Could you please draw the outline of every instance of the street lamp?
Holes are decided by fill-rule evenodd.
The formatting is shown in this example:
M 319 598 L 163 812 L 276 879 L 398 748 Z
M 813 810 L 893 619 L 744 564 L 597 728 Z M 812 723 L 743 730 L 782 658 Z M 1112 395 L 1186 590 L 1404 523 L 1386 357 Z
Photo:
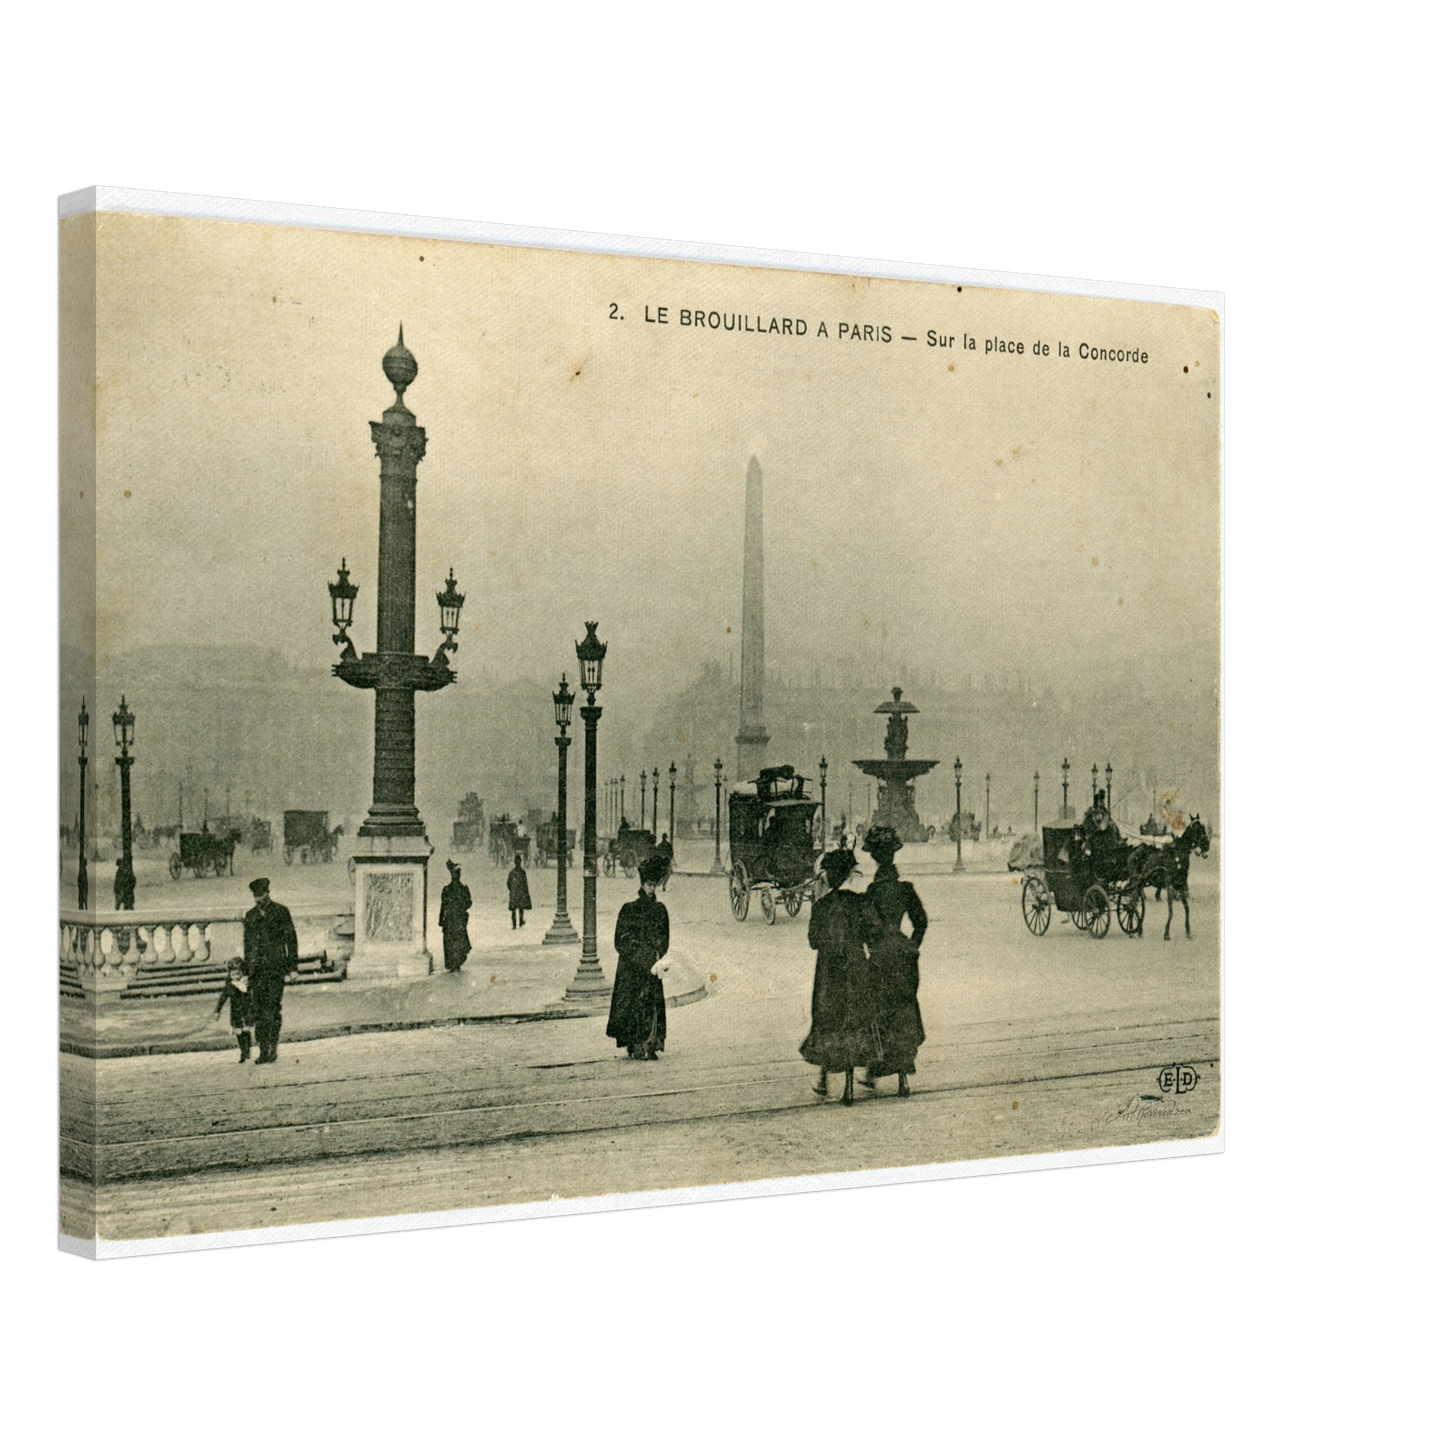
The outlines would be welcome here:
M 1091 781 L 1090 804 L 1092 808 L 1098 791 L 1097 787 L 1098 771 L 1096 762 L 1091 768 Z
M 721 809 L 723 765 L 719 757 L 714 765 L 715 783 L 715 824 L 714 831 L 715 853 L 711 871 L 715 875 L 721 875 L 725 871 L 722 864 L 720 849 Z
M 78 716 L 79 734 L 80 801 L 78 831 L 79 856 L 77 882 L 77 906 L 82 910 L 88 907 L 88 868 L 86 856 L 86 787 L 88 736 L 90 718 L 84 697 L 81 710 Z
M 445 667 L 447 653 L 455 653 L 458 648 L 455 636 L 459 630 L 459 617 L 466 596 L 457 590 L 454 569 L 450 568 L 445 589 L 435 594 L 440 611 L 440 628 L 444 638 L 433 660 L 433 667 Z
M 1037 837 L 1039 831 L 1039 803 L 1040 775 L 1037 769 L 1034 774 L 1034 832 Z
M 1067 822 L 1068 815 L 1068 775 L 1071 767 L 1066 756 L 1062 764 L 1063 788 L 1063 806 L 1061 814 L 1061 818 Z
M 669 778 L 669 826 L 668 836 L 675 849 L 676 843 L 675 816 L 675 795 L 677 771 L 675 760 L 669 764 L 668 772 Z
M 961 847 L 963 832 L 961 804 L 961 784 L 963 769 L 960 757 L 956 757 L 954 769 L 956 792 L 956 809 L 954 823 L 956 843 L 956 856 L 953 873 L 963 873 L 965 869 L 962 859 Z
M 117 910 L 133 910 L 135 899 L 135 879 L 132 857 L 131 797 L 130 775 L 134 759 L 130 752 L 134 739 L 135 716 L 128 708 L 123 694 L 119 710 L 112 715 L 115 741 L 121 753 L 115 760 L 121 770 L 122 856 L 117 865 L 114 883 L 115 906 Z
M 637 827 L 644 830 L 646 826 L 647 804 L 647 776 L 645 767 L 641 770 L 639 794 Z
M 345 558 L 343 556 L 338 572 L 337 581 L 327 584 L 332 600 L 332 612 L 333 624 L 337 630 L 332 640 L 335 644 L 343 647 L 343 659 L 353 659 L 358 656 L 349 637 L 349 629 L 352 624 L 354 602 L 359 590 L 351 581 Z
M 1106 779 L 1106 807 L 1112 816 L 1112 767 L 1111 762 L 1106 761 L 1105 775 Z
M 655 766 L 652 771 L 652 832 L 655 843 L 657 836 L 659 779 L 659 769 Z
M 985 778 L 985 816 L 984 837 L 986 842 L 991 836 L 990 823 L 990 789 L 991 781 L 990 774 L 986 771 Z
M 567 1001 L 595 1002 L 610 995 L 610 988 L 598 963 L 596 909 L 597 877 L 597 726 L 602 710 L 594 701 L 602 682 L 602 669 L 607 647 L 596 635 L 597 622 L 585 622 L 586 638 L 575 645 L 580 671 L 581 686 L 587 692 L 588 702 L 580 709 L 585 731 L 584 781 L 583 900 L 584 921 L 581 959 L 575 976 L 565 995 Z
M 567 898 L 567 752 L 571 742 L 568 733 L 575 694 L 570 690 L 564 672 L 558 689 L 553 695 L 555 721 L 557 725 L 558 777 L 556 847 L 557 859 L 557 900 L 555 917 L 543 940 L 544 944 L 574 944 L 580 941 L 568 915 Z
M 825 755 L 820 757 L 819 771 L 821 804 L 821 816 L 822 846 L 826 850 L 828 842 L 826 796 L 827 786 L 828 763 Z

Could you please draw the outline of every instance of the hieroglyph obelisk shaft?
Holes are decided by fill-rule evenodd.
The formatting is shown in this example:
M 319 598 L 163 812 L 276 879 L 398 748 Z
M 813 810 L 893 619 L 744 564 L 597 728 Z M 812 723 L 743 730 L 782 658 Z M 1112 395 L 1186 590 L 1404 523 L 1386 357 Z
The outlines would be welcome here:
M 764 665 L 764 603 L 762 473 L 756 456 L 749 460 L 746 481 L 744 537 L 740 728 L 735 740 L 737 747 L 737 781 L 746 782 L 756 778 L 764 766 L 769 738 L 763 719 Z

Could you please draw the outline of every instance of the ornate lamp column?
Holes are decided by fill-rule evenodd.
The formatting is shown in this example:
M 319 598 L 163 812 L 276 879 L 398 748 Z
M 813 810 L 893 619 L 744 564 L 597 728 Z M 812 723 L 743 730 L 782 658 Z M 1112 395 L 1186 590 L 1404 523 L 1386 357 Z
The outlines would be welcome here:
M 956 857 L 952 872 L 963 873 L 965 869 L 962 859 L 961 847 L 963 831 L 961 804 L 961 782 L 963 769 L 960 757 L 956 757 L 954 768 L 956 791 L 956 808 L 954 824 L 956 839 Z
M 1037 769 L 1034 774 L 1034 832 L 1037 836 L 1039 832 L 1039 805 L 1040 775 Z
M 826 852 L 828 843 L 826 800 L 828 765 L 826 756 L 822 755 L 819 766 L 822 845 Z
M 990 795 L 991 779 L 990 774 L 986 771 L 985 780 L 985 819 L 984 836 L 985 842 L 991 837 L 990 820 Z
M 657 836 L 658 812 L 659 773 L 658 767 L 654 767 L 652 771 L 652 832 L 655 840 Z
M 556 741 L 558 752 L 558 786 L 556 846 L 557 854 L 557 902 L 555 919 L 543 939 L 544 944 L 574 944 L 580 941 L 568 915 L 567 902 L 567 782 L 566 761 L 570 740 L 567 733 L 571 718 L 571 710 L 575 695 L 569 690 L 564 673 L 557 693 L 553 694 L 555 718 L 559 731 Z
M 640 772 L 640 781 L 638 807 L 638 814 L 636 826 L 641 829 L 645 829 L 647 809 L 646 802 L 646 768 Z
M 711 871 L 714 875 L 722 875 L 724 871 L 720 851 L 721 811 L 722 779 L 723 766 L 720 758 L 714 763 L 715 785 L 715 816 L 714 839 L 715 845 L 714 858 Z
M 1090 806 L 1094 806 L 1094 799 L 1097 793 L 1098 768 L 1096 763 L 1091 766 L 1091 781 Z
M 586 638 L 575 646 L 580 669 L 581 685 L 588 695 L 588 702 L 580 709 L 585 731 L 584 776 L 583 912 L 584 918 L 582 954 L 576 974 L 563 997 L 568 1002 L 597 1003 L 609 997 L 611 990 L 598 962 L 596 910 L 597 874 L 597 724 L 603 710 L 595 704 L 595 697 L 602 684 L 602 669 L 607 647 L 596 635 L 597 622 L 586 622 Z
M 382 369 L 397 399 L 370 428 L 380 465 L 377 631 L 376 651 L 358 657 L 348 635 L 357 590 L 344 564 L 330 589 L 336 641 L 344 650 L 332 673 L 350 686 L 375 691 L 373 801 L 358 834 L 355 860 L 356 940 L 348 974 L 363 978 L 407 978 L 430 974 L 433 962 L 427 945 L 427 873 L 432 849 L 415 802 L 415 693 L 440 690 L 456 680 L 446 656 L 455 652 L 463 597 L 450 573 L 444 590 L 437 593 L 443 640 L 434 658 L 415 654 L 416 590 L 416 467 L 425 454 L 426 436 L 402 398 L 417 374 L 418 367 L 399 330 L 398 342 L 383 358 Z
M 86 853 L 86 790 L 88 730 L 90 720 L 84 697 L 81 710 L 78 716 L 79 739 L 80 801 L 79 808 L 78 841 L 77 906 L 84 911 L 88 906 L 88 867 Z
M 134 737 L 135 716 L 128 708 L 123 694 L 119 710 L 112 715 L 115 740 L 121 752 L 115 760 L 121 771 L 122 855 L 118 863 L 114 884 L 114 901 L 117 910 L 133 910 L 135 901 L 135 879 L 132 854 L 131 771 L 134 760 L 130 752 Z
M 1068 806 L 1068 775 L 1071 767 L 1066 756 L 1062 762 L 1063 794 L 1063 803 L 1060 820 L 1067 821 L 1070 816 Z
M 1112 767 L 1111 762 L 1106 761 L 1105 775 L 1106 779 L 1106 807 L 1112 816 Z
M 669 781 L 669 825 L 668 836 L 670 841 L 676 846 L 675 797 L 677 770 L 675 762 L 670 762 L 668 771 Z

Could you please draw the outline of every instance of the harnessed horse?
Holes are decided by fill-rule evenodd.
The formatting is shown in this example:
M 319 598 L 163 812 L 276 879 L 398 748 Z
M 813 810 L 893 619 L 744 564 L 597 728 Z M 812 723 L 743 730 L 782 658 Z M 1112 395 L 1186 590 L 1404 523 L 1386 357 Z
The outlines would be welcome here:
M 1192 815 L 1189 824 L 1181 835 L 1160 848 L 1140 847 L 1135 854 L 1131 876 L 1138 887 L 1152 887 L 1165 890 L 1168 900 L 1168 913 L 1163 938 L 1169 940 L 1176 894 L 1181 899 L 1184 909 L 1186 938 L 1191 938 L 1188 881 L 1191 858 L 1195 851 L 1207 858 L 1210 846 L 1209 836 L 1198 815 Z

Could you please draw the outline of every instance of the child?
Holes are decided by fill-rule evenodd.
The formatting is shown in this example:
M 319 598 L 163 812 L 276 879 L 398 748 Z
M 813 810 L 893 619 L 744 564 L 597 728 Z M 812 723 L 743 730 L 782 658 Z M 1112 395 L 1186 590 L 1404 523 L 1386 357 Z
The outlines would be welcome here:
M 214 1017 L 218 1017 L 226 1003 L 230 1002 L 230 1022 L 239 1046 L 240 1054 L 238 1062 L 245 1064 L 250 1057 L 254 1016 L 253 1001 L 250 996 L 244 960 L 234 956 L 227 963 L 227 981 L 217 1001 Z

